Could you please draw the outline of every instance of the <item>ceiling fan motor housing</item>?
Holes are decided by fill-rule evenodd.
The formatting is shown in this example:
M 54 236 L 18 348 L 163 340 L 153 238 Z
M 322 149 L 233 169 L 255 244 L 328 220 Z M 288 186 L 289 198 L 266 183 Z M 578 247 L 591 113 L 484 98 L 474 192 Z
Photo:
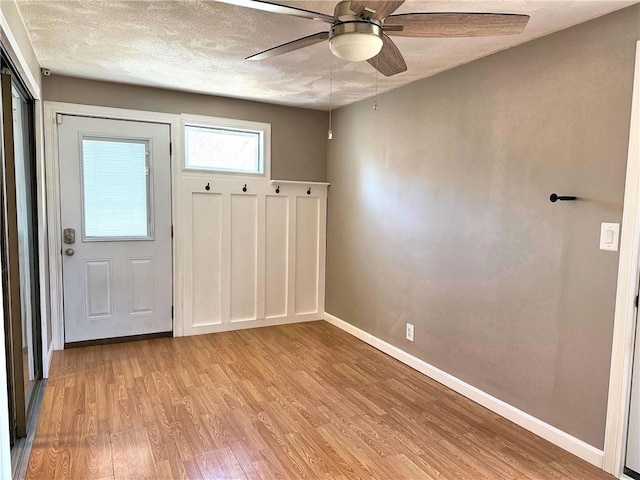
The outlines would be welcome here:
M 380 51 L 383 45 L 382 30 L 381 26 L 365 21 L 350 21 L 348 22 L 338 23 L 331 28 L 330 35 L 330 48 L 333 54 L 343 59 L 350 61 L 365 61 L 377 55 Z
M 350 61 L 365 61 L 377 55 L 380 51 L 383 45 L 383 33 L 382 22 L 369 18 L 362 18 L 350 9 L 351 2 L 347 0 L 341 2 L 336 6 L 334 14 L 339 20 L 330 28 L 330 37 L 329 42 L 332 53 L 340 58 Z

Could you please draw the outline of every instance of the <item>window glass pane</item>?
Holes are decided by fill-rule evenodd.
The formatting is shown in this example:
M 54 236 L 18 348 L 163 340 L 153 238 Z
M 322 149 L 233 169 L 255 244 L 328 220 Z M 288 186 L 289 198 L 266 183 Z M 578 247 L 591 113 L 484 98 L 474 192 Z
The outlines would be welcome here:
M 263 173 L 262 164 L 260 156 L 260 148 L 261 136 L 259 132 L 244 131 L 190 126 L 185 126 L 186 148 L 186 168 L 203 169 L 209 169 L 234 172 L 251 173 Z
M 120 237 L 149 237 L 147 164 L 146 159 L 147 143 L 139 141 L 126 141 L 106 139 L 84 138 L 82 144 L 84 212 L 84 236 L 89 238 Z

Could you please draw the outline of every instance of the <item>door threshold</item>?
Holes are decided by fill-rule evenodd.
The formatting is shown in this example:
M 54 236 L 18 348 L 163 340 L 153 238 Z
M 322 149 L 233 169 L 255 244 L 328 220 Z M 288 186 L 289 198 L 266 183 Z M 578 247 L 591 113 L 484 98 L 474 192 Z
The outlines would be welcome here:
M 137 335 L 121 337 L 117 337 L 101 339 L 80 341 L 76 342 L 69 342 L 64 344 L 64 349 L 77 348 L 114 344 L 162 338 L 173 337 L 173 333 L 171 330 L 167 332 L 161 332 Z
M 636 480 L 640 480 L 640 474 L 637 472 L 628 468 L 625 466 L 624 468 L 624 472 L 623 472 L 626 477 L 629 478 Z

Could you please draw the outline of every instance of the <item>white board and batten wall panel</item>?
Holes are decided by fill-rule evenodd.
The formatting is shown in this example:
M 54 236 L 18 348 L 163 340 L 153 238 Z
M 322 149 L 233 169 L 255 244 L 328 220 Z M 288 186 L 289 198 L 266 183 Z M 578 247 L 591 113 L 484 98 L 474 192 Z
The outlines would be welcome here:
M 214 324 L 220 324 L 222 320 L 222 273 L 220 268 L 222 255 L 222 195 L 218 193 L 214 194 L 205 194 L 195 191 L 185 206 L 183 214 L 188 215 L 190 235 L 184 235 L 190 239 L 191 248 L 187 250 L 184 258 L 189 260 L 188 265 L 192 274 L 185 278 L 190 280 L 191 284 L 185 284 L 185 302 L 191 309 L 192 326 Z M 176 235 L 181 235 L 180 230 Z
M 242 194 L 230 193 L 231 232 L 230 253 L 230 268 L 231 282 L 230 286 L 231 304 L 230 321 L 235 322 L 257 320 L 258 316 L 257 309 L 258 297 L 257 292 L 258 268 L 258 224 L 258 200 L 256 194 Z
M 318 310 L 318 299 L 319 245 L 317 241 L 319 234 L 319 227 L 321 211 L 320 199 L 311 197 L 296 197 L 296 249 L 297 257 L 295 265 L 296 292 L 294 310 L 296 314 L 312 313 Z
M 183 302 L 176 318 L 182 328 L 176 328 L 176 335 L 190 335 L 322 319 L 324 308 L 324 279 L 327 184 L 289 182 L 275 183 L 262 179 L 251 180 L 218 178 L 202 174 L 184 174 L 179 180 L 175 240 L 182 251 L 179 257 L 185 260 L 180 267 L 179 279 Z
M 288 310 L 287 306 L 289 279 L 288 269 L 289 247 L 289 198 L 284 196 L 269 195 L 265 196 L 265 231 L 270 232 L 265 238 L 265 318 L 274 318 L 286 316 Z

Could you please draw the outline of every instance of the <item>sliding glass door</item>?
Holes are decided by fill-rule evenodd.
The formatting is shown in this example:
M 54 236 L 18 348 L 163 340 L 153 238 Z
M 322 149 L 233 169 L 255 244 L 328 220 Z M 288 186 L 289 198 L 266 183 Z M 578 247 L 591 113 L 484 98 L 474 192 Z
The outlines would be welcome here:
M 18 83 L 12 81 L 12 99 L 16 194 L 18 250 L 21 316 L 23 368 L 23 384 L 27 409 L 32 402 L 36 384 L 42 377 L 40 318 L 38 303 L 39 298 L 37 225 L 36 210 L 36 175 L 31 138 L 32 114 L 33 103 L 21 90 Z
M 33 102 L 9 63 L 3 55 L 0 82 L 2 138 L 2 161 L 0 191 L 0 255 L 2 262 L 3 307 L 5 320 L 5 342 L 7 354 L 7 369 L 9 396 L 11 441 L 26 435 L 29 417 L 35 399 L 36 385 L 42 377 L 41 367 L 42 359 L 40 322 L 37 225 L 36 178 L 33 142 Z

